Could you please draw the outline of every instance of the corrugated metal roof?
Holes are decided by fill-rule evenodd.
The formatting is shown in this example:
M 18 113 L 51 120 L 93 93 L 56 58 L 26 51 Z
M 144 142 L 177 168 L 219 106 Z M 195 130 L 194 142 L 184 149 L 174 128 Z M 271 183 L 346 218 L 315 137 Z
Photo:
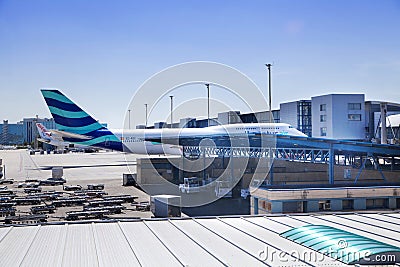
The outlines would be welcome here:
M 318 225 L 331 227 L 338 232 L 344 231 L 390 245 L 400 249 L 400 213 L 379 214 L 375 213 L 353 214 L 323 215 L 275 215 L 232 217 L 195 218 L 126 221 L 120 222 L 98 222 L 67 224 L 52 224 L 37 226 L 11 226 L 0 228 L 0 266 L 153 266 L 157 265 L 168 266 L 283 266 L 349 266 L 342 262 L 281 236 L 285 232 L 303 226 Z

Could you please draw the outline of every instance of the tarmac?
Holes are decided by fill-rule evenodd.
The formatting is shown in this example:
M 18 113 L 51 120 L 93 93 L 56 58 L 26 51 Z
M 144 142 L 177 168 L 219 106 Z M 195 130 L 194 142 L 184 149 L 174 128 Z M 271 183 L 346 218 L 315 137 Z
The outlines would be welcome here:
M 131 195 L 137 197 L 136 202 L 147 202 L 151 199 L 146 193 L 132 186 L 123 186 L 123 173 L 136 173 L 136 158 L 144 156 L 110 151 L 102 151 L 94 153 L 77 153 L 55 154 L 41 154 L 37 151 L 35 155 L 30 155 L 29 151 L 25 150 L 4 150 L 0 152 L 0 157 L 3 161 L 5 168 L 5 177 L 14 179 L 14 184 L 7 185 L 7 187 L 17 193 L 17 197 L 26 195 L 23 188 L 17 188 L 18 183 L 30 179 L 44 180 L 52 176 L 52 167 L 63 167 L 63 178 L 67 180 L 66 185 L 81 185 L 84 189 L 89 184 L 104 184 L 104 190 L 109 196 L 116 195 Z M 138 211 L 129 203 L 122 204 L 126 207 L 121 214 L 109 215 L 110 218 L 148 218 L 152 216 L 151 211 Z M 63 221 L 66 211 L 81 211 L 83 206 L 75 206 L 71 207 L 62 207 L 57 209 L 55 213 L 49 214 L 48 221 Z M 19 205 L 17 208 L 17 215 L 24 215 L 28 214 L 31 206 Z M 59 186 L 41 186 L 43 191 L 53 190 L 63 192 L 63 188 L 60 184 Z M 64 191 L 64 195 L 71 193 Z

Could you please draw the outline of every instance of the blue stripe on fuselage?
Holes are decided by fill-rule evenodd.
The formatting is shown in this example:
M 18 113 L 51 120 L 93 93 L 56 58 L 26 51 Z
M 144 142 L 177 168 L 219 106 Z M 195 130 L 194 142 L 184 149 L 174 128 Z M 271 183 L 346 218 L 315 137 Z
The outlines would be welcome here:
M 83 142 L 80 140 L 81 142 L 77 141 L 73 141 L 74 139 L 65 138 L 65 141 L 76 144 L 83 145 L 87 145 L 90 143 L 90 146 L 108 149 L 111 149 L 123 152 L 123 146 L 122 142 L 118 141 L 111 141 L 107 140 L 107 141 L 102 140 L 98 142 Z
M 77 143 L 84 145 L 88 145 L 89 146 L 93 145 L 97 143 L 105 142 L 106 141 L 110 142 L 112 141 L 116 142 L 120 142 L 120 141 L 115 135 L 111 134 L 110 135 L 102 136 L 95 138 L 89 139 L 91 140 L 73 139 L 65 138 L 66 141 Z

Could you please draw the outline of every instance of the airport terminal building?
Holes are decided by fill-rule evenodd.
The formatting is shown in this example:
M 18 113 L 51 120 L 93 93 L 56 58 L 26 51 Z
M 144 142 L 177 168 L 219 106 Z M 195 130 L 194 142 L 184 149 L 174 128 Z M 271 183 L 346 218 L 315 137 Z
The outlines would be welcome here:
M 331 94 L 328 95 L 313 97 L 311 101 L 312 109 L 312 127 L 313 125 L 312 133 L 312 137 L 318 137 L 334 139 L 365 140 L 365 129 L 366 125 L 365 118 L 365 103 L 363 94 Z
M 1 136 L 0 144 L 5 145 L 23 144 L 25 143 L 29 144 L 33 142 L 36 138 L 38 134 L 37 130 L 36 123 L 42 123 L 46 128 L 51 129 L 57 129 L 53 118 L 41 118 L 35 117 L 37 118 L 25 118 L 21 121 L 16 123 L 9 123 L 8 120 L 3 120 L 3 124 L 0 124 L 0 138 Z

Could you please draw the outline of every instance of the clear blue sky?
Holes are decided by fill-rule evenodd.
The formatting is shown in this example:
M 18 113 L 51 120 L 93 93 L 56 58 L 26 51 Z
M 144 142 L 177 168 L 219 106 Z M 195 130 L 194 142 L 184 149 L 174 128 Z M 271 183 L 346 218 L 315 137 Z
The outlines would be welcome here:
M 264 63 L 273 62 L 273 107 L 278 108 L 280 102 L 292 101 L 326 93 L 366 93 L 366 100 L 383 100 L 400 103 L 400 1 L 337 0 L 333 1 L 266 1 L 90 1 L 78 0 L 58 1 L 48 0 L 22 1 L 0 0 L 0 120 L 9 119 L 11 123 L 36 114 L 42 117 L 50 115 L 38 89 L 44 87 L 59 88 L 97 118 L 115 128 L 122 127 L 123 118 L 131 97 L 139 86 L 154 73 L 175 64 L 196 60 L 215 61 L 235 67 L 250 77 L 261 88 L 267 88 L 267 77 Z M 213 113 L 220 111 L 214 108 Z M 206 115 L 203 109 L 200 113 Z

